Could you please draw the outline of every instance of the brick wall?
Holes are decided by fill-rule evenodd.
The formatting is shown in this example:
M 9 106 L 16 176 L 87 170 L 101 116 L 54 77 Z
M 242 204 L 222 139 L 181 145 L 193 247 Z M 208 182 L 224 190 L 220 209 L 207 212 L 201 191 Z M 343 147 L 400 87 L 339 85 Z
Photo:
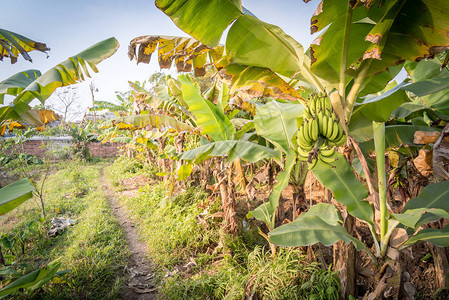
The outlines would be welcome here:
M 9 155 L 12 153 L 16 154 L 21 153 L 25 153 L 29 154 L 34 155 L 40 158 L 44 157 L 47 151 L 48 141 L 33 140 L 29 140 L 27 141 L 21 145 L 12 148 L 7 150 L 5 154 Z
M 6 152 L 5 154 L 11 154 L 11 152 L 17 153 L 21 153 L 21 152 L 29 154 L 34 155 L 40 158 L 44 157 L 50 151 L 67 151 L 71 144 L 71 140 L 50 140 L 27 140 L 24 144 L 17 147 Z M 99 157 L 104 158 L 111 157 L 115 157 L 119 155 L 119 151 L 123 144 L 121 143 L 103 143 L 93 142 L 88 144 L 89 149 L 93 157 Z
M 88 146 L 92 156 L 95 157 L 99 157 L 103 158 L 110 157 L 115 157 L 119 155 L 119 151 L 122 147 L 125 144 L 119 143 L 107 143 L 101 144 L 103 143 L 89 143 Z

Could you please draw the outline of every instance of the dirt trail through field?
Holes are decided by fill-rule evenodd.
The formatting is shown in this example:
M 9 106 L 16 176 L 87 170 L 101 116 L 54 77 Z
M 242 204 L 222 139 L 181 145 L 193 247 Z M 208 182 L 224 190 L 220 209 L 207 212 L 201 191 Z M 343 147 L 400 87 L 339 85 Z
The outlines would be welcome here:
M 153 299 L 157 299 L 156 292 L 156 288 L 154 284 L 155 278 L 155 274 L 150 262 L 145 257 L 145 244 L 139 240 L 135 227 L 130 218 L 125 208 L 122 207 L 115 194 L 112 186 L 105 177 L 104 172 L 104 168 L 101 171 L 101 179 L 102 187 L 107 196 L 114 215 L 120 223 L 124 231 L 125 235 L 131 255 L 128 263 L 125 267 L 126 279 L 126 284 L 124 292 L 122 294 L 122 299 L 130 300 L 137 299 L 142 300 Z

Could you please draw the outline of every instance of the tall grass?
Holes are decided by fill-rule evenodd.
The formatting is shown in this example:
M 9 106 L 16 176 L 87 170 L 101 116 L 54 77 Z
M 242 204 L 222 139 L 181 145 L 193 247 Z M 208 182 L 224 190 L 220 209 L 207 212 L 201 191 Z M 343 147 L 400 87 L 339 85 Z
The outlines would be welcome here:
M 24 264 L 23 271 L 32 270 L 45 263 L 54 260 L 58 260 L 62 262 L 60 270 L 67 269 L 71 270 L 65 276 L 46 285 L 35 297 L 42 299 L 113 299 L 117 298 L 124 284 L 124 278 L 123 269 L 129 255 L 122 229 L 113 216 L 100 182 L 100 170 L 104 167 L 104 163 L 92 164 L 77 161 L 65 163 L 59 166 L 59 170 L 50 175 L 46 186 L 45 197 L 47 212 L 47 221 L 39 222 L 39 227 L 28 239 L 25 254 L 16 257 L 17 265 Z M 0 221 L 0 226 L 2 233 L 24 230 L 29 222 L 40 219 L 39 206 L 31 200 L 21 208 L 17 210 L 17 214 L 11 215 Z M 66 229 L 63 233 L 55 237 L 48 237 L 47 232 L 53 217 L 69 217 L 77 220 L 75 225 Z M 8 222 L 8 228 L 1 226 L 3 222 Z
M 167 185 L 163 182 L 150 184 L 140 189 L 135 196 L 129 198 L 129 193 L 124 193 L 121 201 L 132 216 L 140 236 L 147 246 L 149 258 L 160 267 L 163 278 L 160 283 L 160 294 L 162 299 L 243 299 L 247 296 L 256 295 L 255 299 L 338 299 L 339 282 L 335 273 L 329 270 L 323 269 L 316 263 L 309 263 L 297 249 L 280 248 L 276 256 L 272 257 L 268 249 L 266 241 L 258 234 L 254 226 L 244 226 L 241 234 L 235 238 L 221 232 L 221 218 L 205 218 L 220 210 L 220 203 L 218 199 L 205 210 L 203 205 L 208 195 L 198 187 L 191 187 L 173 196 L 167 196 Z M 141 175 L 143 169 L 128 159 L 120 159 L 107 169 L 107 173 L 111 180 L 117 182 L 119 191 L 125 188 L 118 183 L 125 178 L 131 178 L 137 174 Z M 186 262 L 194 260 L 196 264 L 183 271 Z M 155 174 L 146 174 L 150 177 Z

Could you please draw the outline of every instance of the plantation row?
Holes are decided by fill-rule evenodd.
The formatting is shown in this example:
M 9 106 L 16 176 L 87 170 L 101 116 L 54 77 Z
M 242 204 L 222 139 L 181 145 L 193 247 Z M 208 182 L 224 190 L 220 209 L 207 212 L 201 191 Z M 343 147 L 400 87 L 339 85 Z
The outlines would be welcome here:
M 448 76 L 449 38 L 444 32 L 449 4 L 442 0 L 390 1 L 321 1 L 311 21 L 311 32 L 320 34 L 307 51 L 278 27 L 261 21 L 242 6 L 241 1 L 184 1 L 156 0 L 156 6 L 191 37 L 144 36 L 133 39 L 129 46 L 129 58 L 148 64 L 152 53 L 157 54 L 160 68 L 170 68 L 174 61 L 179 72 L 191 72 L 177 77 L 156 78 L 150 87 L 130 81 L 131 91 L 119 98 L 120 104 L 97 102 L 93 110 L 108 109 L 117 113 L 116 120 L 81 129 L 81 148 L 91 132 L 98 132 L 100 140 L 125 143 L 125 155 L 146 165 L 159 167 L 157 175 L 165 179 L 168 198 L 196 185 L 209 193 L 206 201 L 197 204 L 204 210 L 197 221 L 220 218 L 219 235 L 241 236 L 248 224 L 257 226 L 268 247 L 272 261 L 286 253 L 284 247 L 299 247 L 303 251 L 319 251 L 320 260 L 339 272 L 340 284 L 339 292 L 342 300 L 352 297 L 414 299 L 417 291 L 436 296 L 447 295 L 448 257 L 444 247 L 449 247 L 449 191 L 446 136 L 449 130 Z M 112 37 L 71 58 L 41 76 L 36 72 L 16 75 L 22 85 L 12 88 L 4 82 L 1 92 L 16 95 L 12 105 L 1 107 L 0 120 L 4 130 L 29 123 L 30 114 L 39 114 L 37 110 L 29 110 L 29 103 L 35 98 L 44 101 L 55 89 L 83 79 L 88 65 L 95 71 L 98 63 L 115 52 L 119 44 Z M 433 258 L 432 272 L 435 282 L 431 284 L 422 279 L 416 267 L 429 252 Z M 23 191 L 19 202 L 12 195 L 1 213 L 6 213 L 31 195 L 32 185 L 25 180 L 18 183 Z M 394 79 L 403 68 L 409 74 L 406 81 L 398 84 Z M 40 112 L 41 124 L 51 120 L 47 112 Z M 223 31 L 227 31 L 224 47 L 219 44 Z M 331 249 L 332 257 L 324 257 L 322 249 Z M 332 289 L 323 299 L 337 297 Z

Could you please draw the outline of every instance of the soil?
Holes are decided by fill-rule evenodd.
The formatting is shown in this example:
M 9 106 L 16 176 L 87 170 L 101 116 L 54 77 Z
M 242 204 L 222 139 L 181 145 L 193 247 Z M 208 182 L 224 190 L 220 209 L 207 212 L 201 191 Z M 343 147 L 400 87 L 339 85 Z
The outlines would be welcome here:
M 113 191 L 113 187 L 106 179 L 104 175 L 104 170 L 102 170 L 101 177 L 102 187 L 107 196 L 114 215 L 120 223 L 123 229 L 128 246 L 131 253 L 128 263 L 124 268 L 126 275 L 126 285 L 121 295 L 121 299 L 131 300 L 136 299 L 140 300 L 157 299 L 157 289 L 154 282 L 155 278 L 155 273 L 154 268 L 151 263 L 146 258 L 146 245 L 141 241 L 139 239 L 135 226 L 130 218 L 126 209 L 121 205 Z M 124 191 L 127 196 L 136 195 L 137 189 Z

